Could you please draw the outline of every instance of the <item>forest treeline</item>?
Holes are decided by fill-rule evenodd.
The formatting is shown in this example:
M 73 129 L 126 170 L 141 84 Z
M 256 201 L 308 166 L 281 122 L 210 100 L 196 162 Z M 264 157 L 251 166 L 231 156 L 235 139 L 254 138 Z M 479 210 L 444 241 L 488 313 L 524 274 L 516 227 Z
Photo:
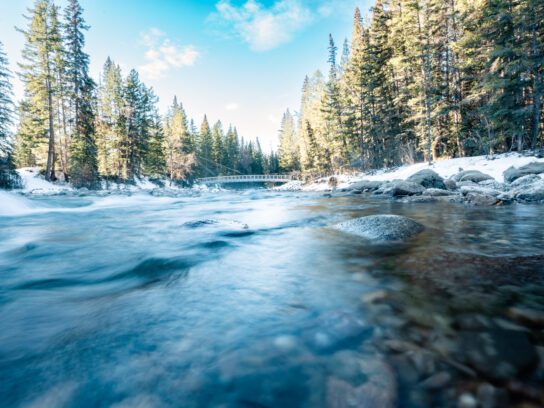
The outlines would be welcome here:
M 307 173 L 322 174 L 357 168 L 369 169 L 426 159 L 430 161 L 442 157 L 457 157 L 534 149 L 543 145 L 542 104 L 544 77 L 544 0 L 377 0 L 368 18 L 362 18 L 359 9 L 355 10 L 351 42 L 345 40 L 340 53 L 331 35 L 329 39 L 329 71 L 326 77 L 318 71 L 304 79 L 300 110 L 295 114 L 288 111 L 283 116 L 280 133 L 280 164 L 283 171 L 301 170 Z
M 137 70 L 131 70 L 125 77 L 116 63 L 108 57 L 97 84 L 89 75 L 89 56 L 84 52 L 86 24 L 78 0 L 69 0 L 61 17 L 61 9 L 51 0 L 36 0 L 26 17 L 28 27 L 17 30 L 24 36 L 25 42 L 18 74 L 24 85 L 24 98 L 17 106 L 13 103 L 11 79 L 7 58 L 0 42 L 0 187 L 16 187 L 19 181 L 14 167 L 37 166 L 42 169 L 47 180 L 65 179 L 76 187 L 99 188 L 102 180 L 131 181 L 143 176 L 158 179 L 166 177 L 176 182 L 189 183 L 197 177 L 227 174 L 253 174 L 274 173 L 278 171 L 279 162 L 275 153 L 264 154 L 258 140 L 245 142 L 238 134 L 237 129 L 231 126 L 225 131 L 220 121 L 210 126 L 206 115 L 198 129 L 175 97 L 166 116 L 160 116 L 157 106 L 158 99 L 152 89 L 141 82 Z M 17 116 L 16 133 L 14 141 L 10 129 Z

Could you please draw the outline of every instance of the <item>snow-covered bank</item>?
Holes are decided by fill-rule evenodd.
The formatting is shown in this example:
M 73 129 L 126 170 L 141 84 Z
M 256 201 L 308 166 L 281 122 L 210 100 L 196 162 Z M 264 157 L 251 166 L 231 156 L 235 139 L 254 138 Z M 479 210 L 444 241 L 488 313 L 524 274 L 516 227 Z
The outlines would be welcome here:
M 336 188 L 340 190 L 349 188 L 352 184 L 366 180 L 369 181 L 381 181 L 404 180 L 421 170 L 426 169 L 431 169 L 446 180 L 456 174 L 461 170 L 476 170 L 489 175 L 495 179 L 498 183 L 504 183 L 504 178 L 503 174 L 509 167 L 514 167 L 518 168 L 533 162 L 537 162 L 544 163 L 544 158 L 538 158 L 534 156 L 528 156 L 516 153 L 507 153 L 493 156 L 479 156 L 439 160 L 430 165 L 427 163 L 420 163 L 389 169 L 380 170 L 369 173 L 361 173 L 354 175 L 336 175 L 337 184 Z M 279 187 L 278 190 L 291 191 L 326 191 L 331 189 L 329 182 L 329 178 L 323 178 L 305 185 L 298 181 L 294 181 Z
M 110 181 L 102 181 L 101 186 L 101 194 L 108 193 L 136 193 L 141 192 L 154 193 L 158 195 L 165 193 L 178 193 L 191 191 L 195 192 L 202 191 L 218 191 L 218 189 L 209 187 L 204 185 L 195 185 L 190 188 L 181 187 L 169 183 L 168 180 L 162 180 L 162 184 L 156 183 L 145 177 L 135 179 L 135 183 L 118 183 Z M 29 195 L 47 195 L 70 194 L 79 194 L 85 191 L 84 189 L 80 190 L 74 189 L 69 183 L 57 181 L 53 182 L 46 181 L 43 175 L 41 175 L 38 168 L 32 167 L 22 168 L 17 170 L 22 180 L 22 188 L 14 191 L 20 194 Z
M 27 194 L 52 195 L 73 190 L 73 189 L 68 183 L 60 182 L 50 182 L 45 180 L 43 176 L 39 172 L 39 168 L 34 167 L 19 168 L 17 171 L 22 181 L 22 189 L 16 191 L 18 191 Z

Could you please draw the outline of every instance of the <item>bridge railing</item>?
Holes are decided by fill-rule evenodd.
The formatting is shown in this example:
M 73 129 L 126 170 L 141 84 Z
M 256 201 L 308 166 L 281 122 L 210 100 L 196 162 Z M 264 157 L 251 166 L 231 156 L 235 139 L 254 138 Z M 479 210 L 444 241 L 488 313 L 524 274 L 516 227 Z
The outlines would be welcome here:
M 201 178 L 197 179 L 197 182 L 204 183 L 209 183 L 236 182 L 267 181 L 289 181 L 293 180 L 293 177 L 289 175 L 271 174 L 264 175 L 247 175 L 225 176 L 211 177 Z

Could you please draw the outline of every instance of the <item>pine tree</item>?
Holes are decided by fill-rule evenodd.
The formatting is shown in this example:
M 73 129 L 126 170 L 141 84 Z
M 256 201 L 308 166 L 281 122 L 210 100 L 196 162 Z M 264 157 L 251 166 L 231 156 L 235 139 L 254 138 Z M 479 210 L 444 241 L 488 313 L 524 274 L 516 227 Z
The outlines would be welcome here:
M 212 130 L 212 140 L 211 161 L 215 164 L 216 170 L 216 174 L 219 175 L 225 173 L 222 167 L 224 160 L 225 154 L 224 141 L 225 137 L 221 121 L 217 121 L 214 126 Z
M 11 73 L 8 67 L 8 61 L 3 49 L 3 45 L 0 41 L 0 188 L 15 188 L 20 186 L 20 178 L 15 170 L 15 166 L 13 158 L 13 151 L 10 126 L 13 124 L 13 119 L 14 107 L 12 97 Z
M 279 149 L 280 163 L 282 171 L 289 172 L 300 170 L 300 149 L 298 144 L 294 119 L 289 109 L 283 114 L 279 135 L 280 144 Z
M 213 171 L 210 167 L 213 163 L 212 158 L 213 142 L 212 135 L 208 120 L 205 114 L 200 129 L 199 139 L 200 143 L 198 156 L 199 170 L 199 175 L 212 175 Z
M 29 21 L 28 30 L 20 30 L 25 38 L 25 44 L 22 54 L 25 63 L 20 64 L 21 71 L 21 78 L 25 86 L 25 96 L 32 120 L 26 122 L 27 128 L 23 138 L 34 140 L 29 145 L 38 144 L 41 149 L 43 139 L 47 139 L 47 145 L 44 150 L 46 158 L 45 175 L 47 180 L 55 180 L 55 129 L 54 124 L 55 104 L 54 97 L 57 84 L 56 77 L 55 55 L 61 52 L 62 43 L 57 15 L 57 9 L 50 0 L 36 0 L 34 8 L 29 10 L 30 16 L 25 18 Z M 43 165 L 42 153 L 38 152 L 39 164 Z
M 196 141 L 187 122 L 187 117 L 182 104 L 180 104 L 175 96 L 172 104 L 165 119 L 165 125 L 164 152 L 169 178 L 174 181 L 185 181 L 190 178 L 193 172 L 196 161 L 195 151 L 196 147 Z
M 73 132 L 71 136 L 70 151 L 70 176 L 72 185 L 76 187 L 97 188 L 99 184 L 97 149 L 95 139 L 95 127 L 94 98 L 95 83 L 90 77 L 88 72 L 89 58 L 83 49 L 85 43 L 83 31 L 89 29 L 82 17 L 83 10 L 77 0 L 69 0 L 65 15 L 66 69 L 70 106 L 70 121 L 73 125 Z
M 149 132 L 149 136 L 143 162 L 144 170 L 144 175 L 145 175 L 154 179 L 158 179 L 165 174 L 166 168 L 166 164 L 164 148 L 165 140 L 164 133 L 161 121 L 162 120 L 156 107 L 153 107 L 153 111 L 151 115 L 151 119 Z
M 334 163 L 334 168 L 337 169 L 348 164 L 349 158 L 347 139 L 343 129 L 343 123 L 342 119 L 343 113 L 339 77 L 339 68 L 336 62 L 337 47 L 334 42 L 332 35 L 329 34 L 329 57 L 328 61 L 330 65 L 329 76 L 321 104 L 321 110 L 324 117 L 325 127 L 324 131 L 325 139 L 323 142 L 327 151 L 326 155 L 330 158 L 331 164 Z
M 122 178 L 123 161 L 121 156 L 122 146 L 125 130 L 121 122 L 124 107 L 123 94 L 123 81 L 120 68 L 108 57 L 106 61 L 102 72 L 98 89 L 96 132 L 98 155 L 99 171 L 102 176 L 108 178 Z

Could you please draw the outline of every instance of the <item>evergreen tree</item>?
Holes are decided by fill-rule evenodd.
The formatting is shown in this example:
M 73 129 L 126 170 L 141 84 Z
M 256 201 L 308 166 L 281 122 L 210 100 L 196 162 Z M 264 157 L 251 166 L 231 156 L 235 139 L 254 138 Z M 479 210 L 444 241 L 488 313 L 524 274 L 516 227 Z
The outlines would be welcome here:
M 12 95 L 11 74 L 9 70 L 7 57 L 3 49 L 3 45 L 0 41 L 0 188 L 14 188 L 20 186 L 20 178 L 15 170 L 15 166 L 13 158 L 13 154 L 11 134 L 10 128 L 13 123 L 13 119 L 14 107 L 12 99 Z
M 165 143 L 165 138 L 160 116 L 156 107 L 153 107 L 153 111 L 151 115 L 149 134 L 149 139 L 147 143 L 147 149 L 144 158 L 144 175 L 148 176 L 155 179 L 158 179 L 165 174 L 166 168 L 166 163 L 164 147 Z
M 225 154 L 224 141 L 225 137 L 222 125 L 220 121 L 217 121 L 212 130 L 212 142 L 211 159 L 216 167 L 216 174 L 219 175 L 225 173 L 222 167 L 224 160 Z
M 213 147 L 213 141 L 212 134 L 207 117 L 205 114 L 200 128 L 199 141 L 200 141 L 199 148 L 198 158 L 199 168 L 199 174 L 213 176 L 213 169 L 210 168 L 213 163 L 212 155 Z
M 29 9 L 30 16 L 25 18 L 29 21 L 27 31 L 21 30 L 25 38 L 25 43 L 22 54 L 24 63 L 20 64 L 21 71 L 21 78 L 25 86 L 25 96 L 26 106 L 32 111 L 28 112 L 32 119 L 25 122 L 25 133 L 20 137 L 26 141 L 27 146 L 37 146 L 41 151 L 35 153 L 39 165 L 43 165 L 45 160 L 45 176 L 47 180 L 55 180 L 55 163 L 56 159 L 55 150 L 55 103 L 54 99 L 58 76 L 56 74 L 55 56 L 61 52 L 62 44 L 56 6 L 49 0 L 36 0 L 33 9 Z M 43 140 L 47 140 L 47 145 L 43 146 Z
M 122 74 L 120 68 L 108 57 L 104 65 L 100 80 L 100 84 L 98 88 L 97 113 L 96 125 L 99 171 L 102 176 L 109 178 L 122 178 L 123 167 L 124 163 L 121 155 L 124 137 L 125 129 L 121 122 L 124 107 L 123 94 L 123 83 Z
M 279 135 L 280 144 L 279 147 L 280 165 L 283 172 L 290 172 L 300 170 L 300 151 L 297 138 L 294 118 L 288 109 L 283 115 Z
M 190 178 L 193 172 L 196 161 L 195 148 L 196 150 L 196 141 L 193 134 L 187 122 L 187 117 L 182 104 L 180 104 L 175 96 L 165 120 L 165 133 L 164 152 L 169 179 L 177 181 L 184 181 Z
M 71 136 L 70 151 L 70 175 L 72 184 L 76 187 L 97 188 L 99 184 L 98 162 L 95 135 L 94 93 L 95 85 L 88 72 L 89 58 L 83 49 L 85 41 L 83 31 L 88 29 L 82 17 L 83 10 L 77 0 L 69 0 L 65 15 L 66 71 L 70 102 L 70 121 L 73 125 L 73 132 Z

